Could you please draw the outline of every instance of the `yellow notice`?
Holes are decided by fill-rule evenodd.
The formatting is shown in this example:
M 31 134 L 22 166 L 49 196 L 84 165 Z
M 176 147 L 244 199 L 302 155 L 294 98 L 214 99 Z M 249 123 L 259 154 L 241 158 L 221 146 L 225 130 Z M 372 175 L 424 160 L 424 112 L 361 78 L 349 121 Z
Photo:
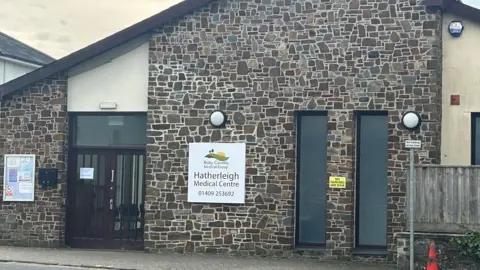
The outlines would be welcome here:
M 346 188 L 346 177 L 335 176 L 331 176 L 330 178 L 329 176 L 329 187 L 332 188 Z

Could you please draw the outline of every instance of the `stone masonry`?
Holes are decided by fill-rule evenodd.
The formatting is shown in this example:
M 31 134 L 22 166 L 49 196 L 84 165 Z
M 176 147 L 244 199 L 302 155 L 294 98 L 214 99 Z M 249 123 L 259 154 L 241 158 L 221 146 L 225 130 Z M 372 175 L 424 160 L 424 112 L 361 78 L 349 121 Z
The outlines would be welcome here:
M 0 165 L 0 190 L 3 190 L 3 162 L 4 154 L 36 154 L 36 168 L 49 167 L 58 168 L 60 177 L 58 189 L 50 189 L 42 190 L 37 184 L 35 192 L 35 201 L 18 203 L 1 201 L 0 206 L 0 245 L 8 244 L 26 246 L 57 247 L 64 244 L 64 219 L 65 213 L 64 202 L 66 186 L 66 141 L 67 131 L 66 96 L 67 84 L 65 75 L 57 75 L 36 83 L 12 96 L 6 96 L 2 99 L 0 119 L 0 154 L 1 158 Z
M 326 257 L 333 258 L 350 256 L 353 245 L 354 220 L 355 110 L 386 110 L 389 114 L 389 156 L 388 247 L 390 260 L 396 251 L 393 233 L 403 231 L 405 220 L 405 169 L 409 155 L 402 147 L 403 140 L 411 136 L 399 125 L 401 113 L 411 109 L 421 112 L 424 122 L 422 132 L 413 136 L 423 141 L 423 149 L 416 154 L 416 161 L 426 164 L 439 162 L 440 130 L 440 49 L 440 14 L 427 12 L 420 0 L 383 0 L 379 1 L 351 0 L 330 1 L 320 0 L 219 0 L 158 30 L 151 39 L 150 52 L 146 216 L 145 244 L 147 249 L 179 252 L 234 253 L 279 256 L 289 256 L 293 251 L 295 171 L 295 110 L 329 110 L 328 174 L 343 175 L 350 179 L 346 190 L 340 191 L 328 190 Z M 189 142 L 247 142 L 247 177 L 245 205 L 191 204 L 187 202 L 187 152 Z M 208 114 L 215 109 L 223 109 L 231 119 L 225 129 L 211 129 L 208 123 Z

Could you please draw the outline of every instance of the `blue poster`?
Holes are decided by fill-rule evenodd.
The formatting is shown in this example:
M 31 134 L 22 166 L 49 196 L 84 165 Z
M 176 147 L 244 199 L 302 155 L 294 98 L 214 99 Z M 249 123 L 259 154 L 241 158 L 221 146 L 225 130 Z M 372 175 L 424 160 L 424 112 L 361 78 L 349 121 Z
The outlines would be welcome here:
M 13 168 L 14 169 L 9 168 L 8 171 L 8 182 L 17 182 L 17 169 Z

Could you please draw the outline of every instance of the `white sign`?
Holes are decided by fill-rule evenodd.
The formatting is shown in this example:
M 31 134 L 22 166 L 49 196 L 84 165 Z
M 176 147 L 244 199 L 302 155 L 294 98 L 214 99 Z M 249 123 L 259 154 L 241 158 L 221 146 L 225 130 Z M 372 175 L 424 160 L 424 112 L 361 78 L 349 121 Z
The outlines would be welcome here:
M 245 173 L 246 147 L 245 143 L 189 143 L 189 149 L 188 172 L 188 202 L 203 203 L 214 203 L 243 204 L 245 201 Z
M 405 148 L 421 148 L 421 141 L 419 140 L 406 140 L 405 143 Z
M 94 168 L 80 168 L 80 179 L 94 179 Z
M 29 154 L 21 155 L 23 154 L 6 154 L 4 157 L 4 180 L 3 201 L 32 202 L 34 201 L 35 185 L 35 155 Z

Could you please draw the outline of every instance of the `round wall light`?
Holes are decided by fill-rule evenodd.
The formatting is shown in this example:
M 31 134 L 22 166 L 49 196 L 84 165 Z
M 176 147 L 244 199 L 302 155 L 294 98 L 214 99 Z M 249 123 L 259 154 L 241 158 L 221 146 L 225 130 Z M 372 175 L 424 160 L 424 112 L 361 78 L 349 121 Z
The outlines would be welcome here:
M 459 37 L 462 33 L 464 29 L 464 26 L 462 22 L 458 21 L 453 21 L 449 24 L 448 29 L 450 34 L 454 37 Z
M 215 127 L 224 127 L 227 121 L 227 116 L 224 112 L 219 110 L 214 110 L 210 115 L 209 120 L 211 124 Z
M 413 111 L 409 111 L 405 113 L 402 118 L 401 121 L 405 128 L 409 129 L 410 130 L 415 130 L 419 128 L 421 124 L 422 121 L 420 115 L 417 113 Z

